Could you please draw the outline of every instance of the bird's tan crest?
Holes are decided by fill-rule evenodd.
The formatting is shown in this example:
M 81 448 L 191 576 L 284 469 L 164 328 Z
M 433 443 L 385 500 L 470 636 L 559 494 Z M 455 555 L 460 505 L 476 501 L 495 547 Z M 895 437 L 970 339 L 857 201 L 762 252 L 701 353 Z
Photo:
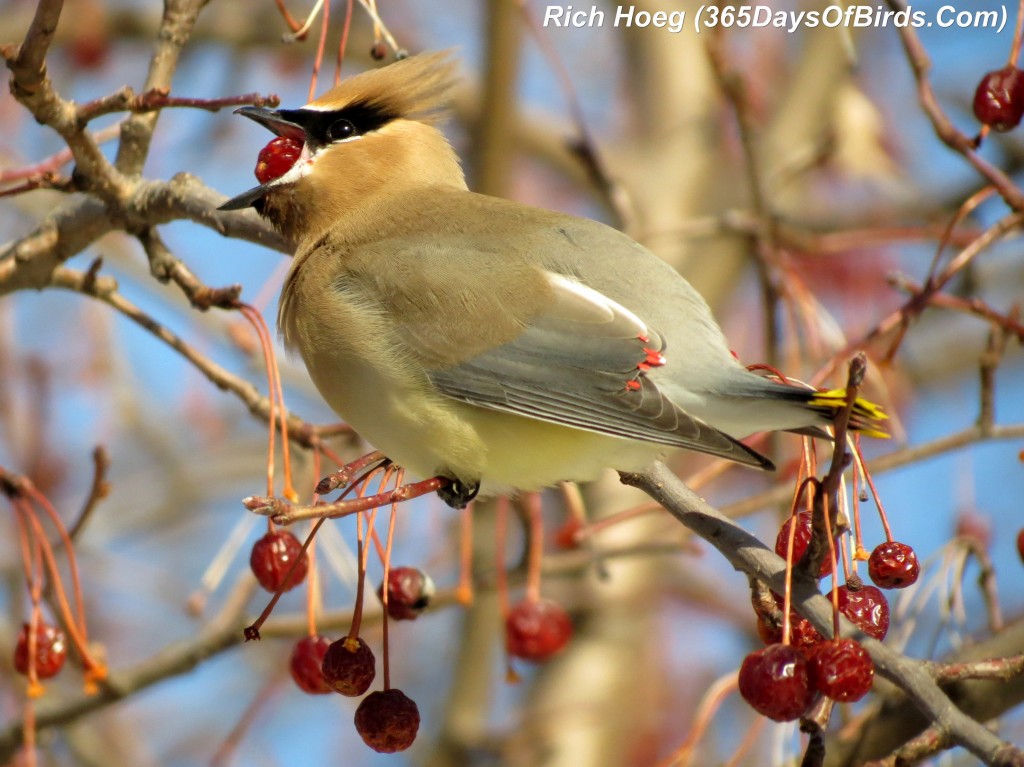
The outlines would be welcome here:
M 457 67 L 450 50 L 413 56 L 380 68 L 363 72 L 348 79 L 310 103 L 306 107 L 336 110 L 352 104 L 367 104 L 400 118 L 432 123 L 442 119 L 448 104 L 448 95 L 457 81 Z

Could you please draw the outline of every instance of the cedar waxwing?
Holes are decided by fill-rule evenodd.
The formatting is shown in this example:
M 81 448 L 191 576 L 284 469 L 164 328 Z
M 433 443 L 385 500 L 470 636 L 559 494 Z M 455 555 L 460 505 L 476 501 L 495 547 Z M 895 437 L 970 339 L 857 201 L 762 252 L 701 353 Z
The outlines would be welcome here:
M 477 494 L 537 489 L 564 480 L 591 480 L 604 468 L 639 471 L 672 448 L 687 448 L 770 470 L 772 462 L 736 439 L 766 429 L 808 431 L 829 423 L 845 400 L 841 392 L 822 393 L 778 383 L 748 371 L 734 358 L 705 301 L 676 271 L 626 235 L 601 223 L 469 192 L 455 152 L 436 125 L 455 77 L 452 59 L 445 53 L 415 56 L 351 78 L 299 110 L 246 107 L 237 111 L 276 133 L 303 143 L 300 157 L 284 174 L 223 204 L 222 210 L 256 207 L 297 249 L 280 300 L 278 324 L 287 345 L 299 351 L 316 386 L 332 408 L 373 445 L 415 474 L 452 479 L 444 500 L 459 507 Z M 851 427 L 879 435 L 875 421 L 885 417 L 877 407 L 858 399 Z

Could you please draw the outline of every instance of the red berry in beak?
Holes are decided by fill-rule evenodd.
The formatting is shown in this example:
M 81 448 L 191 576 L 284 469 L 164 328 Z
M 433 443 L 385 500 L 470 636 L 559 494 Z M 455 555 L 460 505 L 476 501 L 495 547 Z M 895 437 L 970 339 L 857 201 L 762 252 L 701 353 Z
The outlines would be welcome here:
M 273 139 L 260 151 L 255 171 L 255 176 L 262 185 L 283 176 L 295 163 L 301 155 L 303 144 L 295 139 L 279 136 Z

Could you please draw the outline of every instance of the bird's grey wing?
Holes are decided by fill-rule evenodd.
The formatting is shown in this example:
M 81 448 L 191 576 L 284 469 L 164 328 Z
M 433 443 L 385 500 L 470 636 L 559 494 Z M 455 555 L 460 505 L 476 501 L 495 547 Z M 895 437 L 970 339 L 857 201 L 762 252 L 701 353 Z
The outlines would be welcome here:
M 668 364 L 685 364 L 685 360 L 672 360 L 661 335 L 631 312 L 600 293 L 563 276 L 549 272 L 545 274 L 554 299 L 514 339 L 452 365 L 431 370 L 428 377 L 442 394 L 474 405 L 605 434 L 695 450 L 763 468 L 773 468 L 770 461 L 724 433 L 691 416 L 664 395 L 648 372 Z M 416 328 L 405 328 L 411 343 L 430 343 L 428 338 L 415 338 Z

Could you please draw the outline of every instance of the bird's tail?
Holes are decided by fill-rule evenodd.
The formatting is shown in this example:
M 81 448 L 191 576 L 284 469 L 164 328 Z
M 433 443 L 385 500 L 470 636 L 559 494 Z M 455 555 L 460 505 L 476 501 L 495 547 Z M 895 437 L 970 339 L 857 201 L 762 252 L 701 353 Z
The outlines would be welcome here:
M 881 422 L 887 420 L 888 416 L 879 405 L 859 397 L 855 400 L 848 425 L 851 430 L 871 437 L 886 438 L 891 437 L 883 428 Z M 845 389 L 834 389 L 825 391 L 808 391 L 807 406 L 829 418 L 833 418 L 846 406 L 847 394 Z

